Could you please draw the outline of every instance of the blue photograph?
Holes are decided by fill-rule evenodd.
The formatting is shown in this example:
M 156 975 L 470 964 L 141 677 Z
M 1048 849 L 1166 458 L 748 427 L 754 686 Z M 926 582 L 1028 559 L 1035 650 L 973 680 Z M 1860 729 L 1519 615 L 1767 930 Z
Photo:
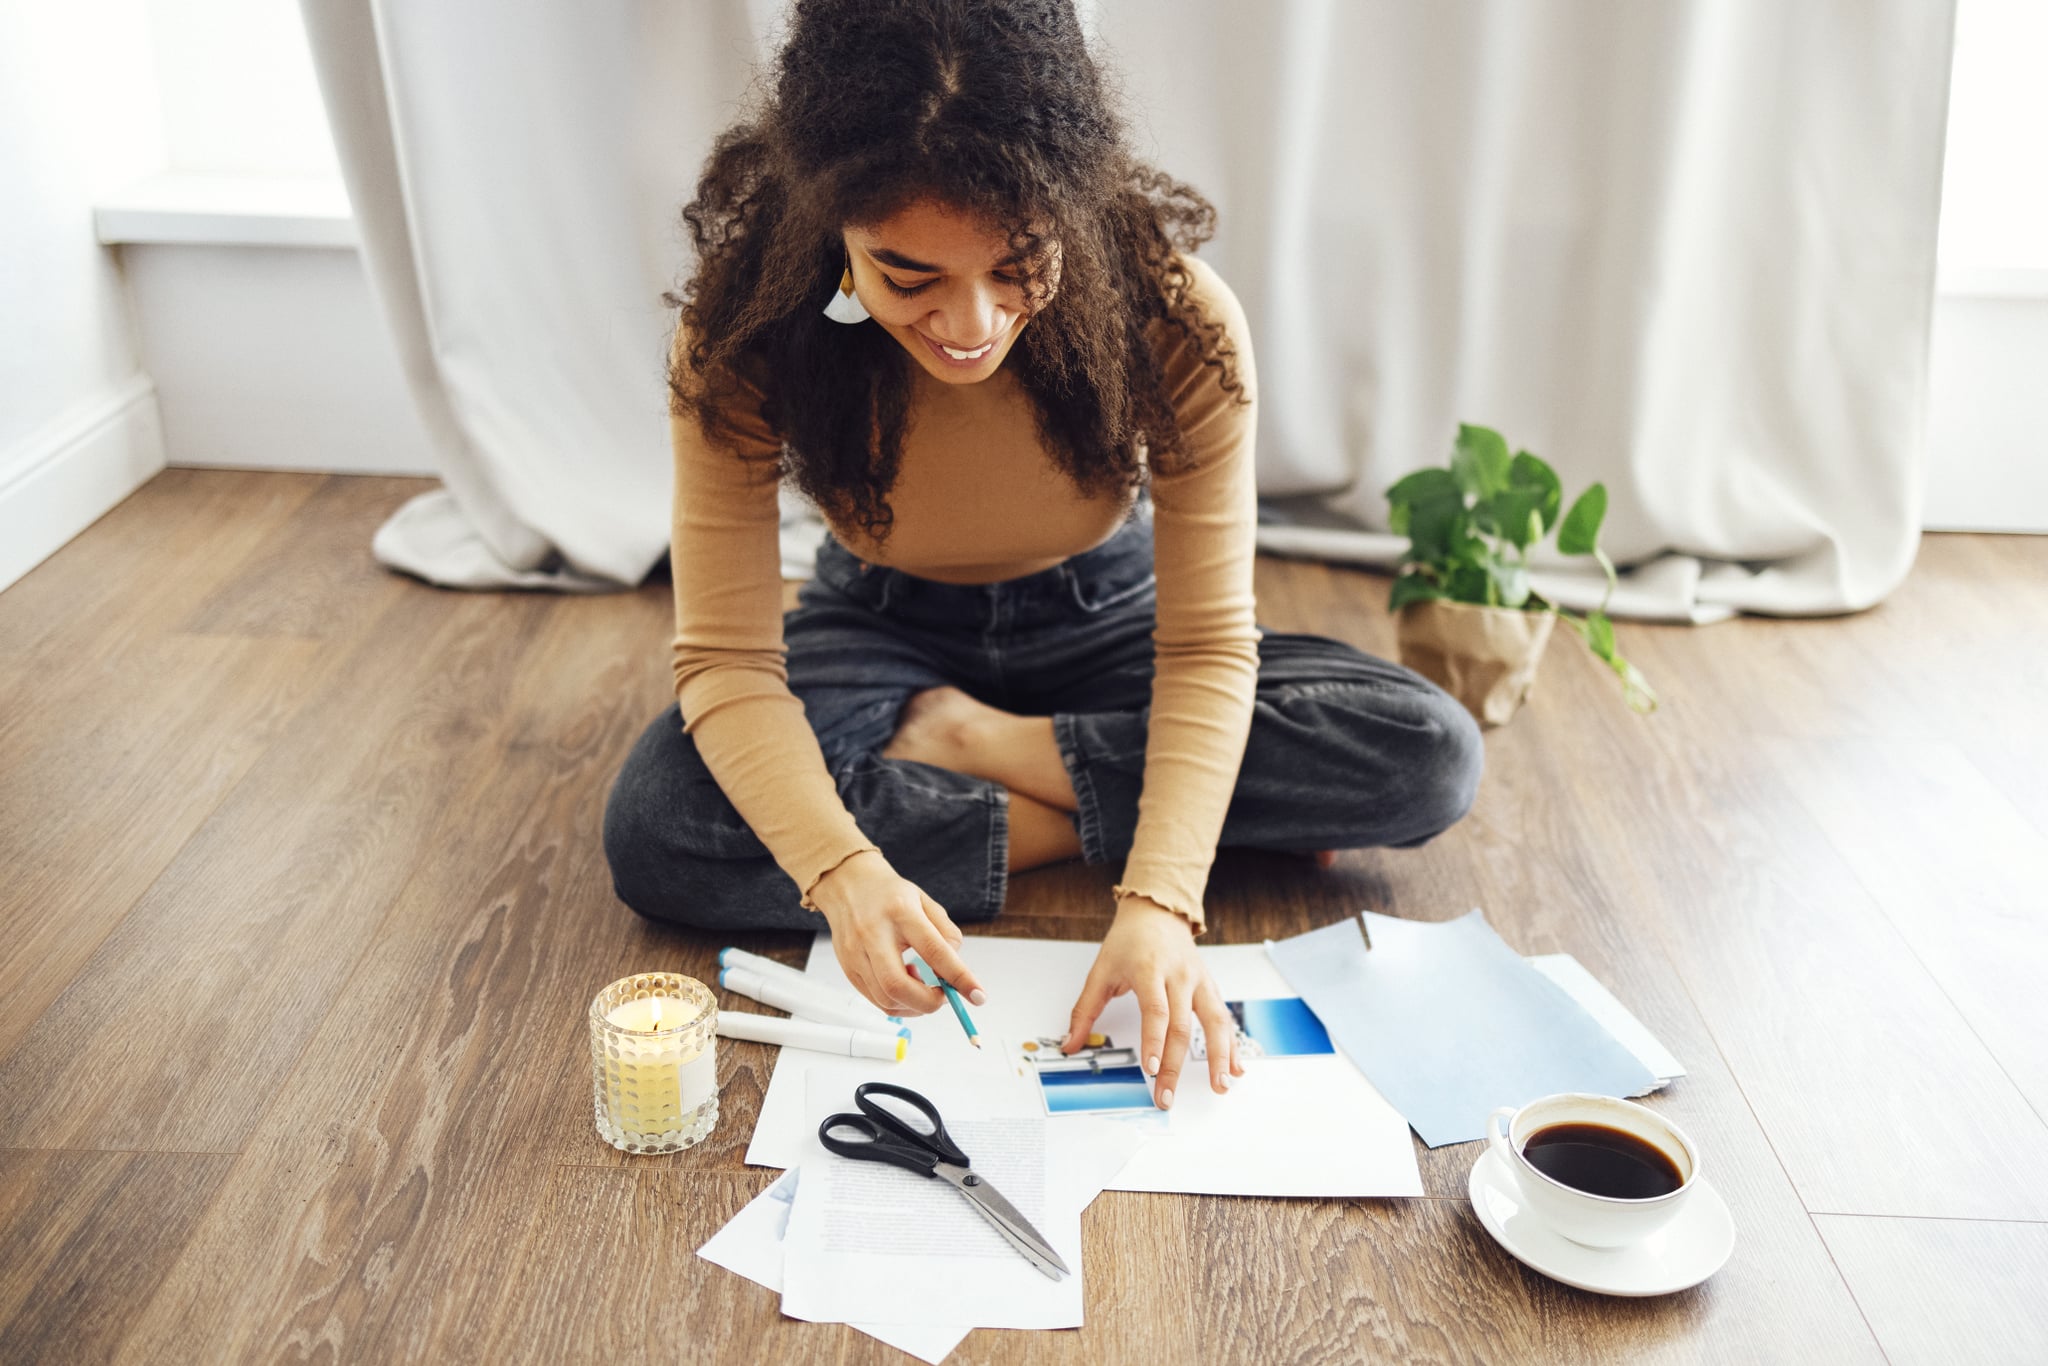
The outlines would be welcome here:
M 1144 1074 L 1137 1066 L 1117 1066 L 1098 1071 L 1078 1068 L 1070 1071 L 1045 1070 L 1038 1074 L 1048 1111 L 1053 1115 L 1153 1108 L 1153 1099 Z
M 1322 1023 L 1301 998 L 1274 998 L 1225 1003 L 1239 1028 L 1241 1039 L 1250 1043 L 1249 1055 L 1272 1057 L 1332 1054 L 1334 1047 Z M 1240 1043 L 1240 1057 L 1246 1055 L 1247 1049 Z

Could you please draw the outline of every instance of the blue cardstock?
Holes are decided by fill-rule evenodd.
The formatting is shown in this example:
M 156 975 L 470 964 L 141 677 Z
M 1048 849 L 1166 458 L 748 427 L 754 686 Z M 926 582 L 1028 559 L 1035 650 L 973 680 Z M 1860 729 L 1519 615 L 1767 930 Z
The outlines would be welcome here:
M 1455 920 L 1431 924 L 1370 913 L 1266 946 L 1276 968 L 1319 1017 L 1335 1042 L 1431 1148 L 1483 1138 L 1488 1115 L 1498 1106 L 1518 1106 L 1551 1093 L 1573 1091 L 1628 1097 L 1655 1089 L 1659 1080 L 1565 991 L 1511 950 L 1476 910 Z

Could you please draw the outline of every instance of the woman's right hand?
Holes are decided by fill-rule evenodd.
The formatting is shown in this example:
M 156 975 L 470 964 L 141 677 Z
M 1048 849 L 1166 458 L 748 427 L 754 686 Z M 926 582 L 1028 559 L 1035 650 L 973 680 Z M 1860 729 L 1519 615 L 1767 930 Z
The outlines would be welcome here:
M 941 977 L 975 1005 L 984 1004 L 987 995 L 957 952 L 963 936 L 942 907 L 896 871 L 877 850 L 854 854 L 822 877 L 812 888 L 811 900 L 824 912 L 830 926 L 834 947 L 844 974 L 862 995 L 891 1015 L 930 1014 L 946 1003 L 942 992 L 921 982 L 903 959 L 904 948 L 913 949 Z

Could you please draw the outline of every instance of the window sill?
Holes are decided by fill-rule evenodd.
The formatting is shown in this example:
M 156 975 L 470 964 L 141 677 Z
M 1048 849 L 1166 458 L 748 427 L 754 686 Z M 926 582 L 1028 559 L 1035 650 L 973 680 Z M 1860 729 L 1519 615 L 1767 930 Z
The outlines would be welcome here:
M 95 232 L 101 244 L 179 244 L 354 248 L 359 240 L 345 189 L 339 179 L 299 179 L 170 173 L 152 176 L 103 199 L 94 206 Z
M 1936 294 L 1944 297 L 2021 298 L 2048 298 L 2048 267 L 1998 267 L 1939 265 L 1936 276 Z

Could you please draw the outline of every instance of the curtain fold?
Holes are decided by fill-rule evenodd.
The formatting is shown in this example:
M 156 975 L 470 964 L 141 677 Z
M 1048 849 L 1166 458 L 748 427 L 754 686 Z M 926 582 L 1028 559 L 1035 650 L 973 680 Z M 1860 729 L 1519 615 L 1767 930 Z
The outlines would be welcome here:
M 1743 611 L 1796 614 L 1857 610 L 1877 601 L 1907 573 L 1917 546 L 1928 341 L 1953 0 L 1672 0 L 1645 6 L 1594 0 L 1285 0 L 1117 0 L 1080 7 L 1106 60 L 1121 73 L 1140 154 L 1205 192 L 1220 210 L 1208 256 L 1246 304 L 1261 358 L 1261 545 L 1272 551 L 1390 566 L 1403 543 L 1387 534 L 1383 490 L 1407 470 L 1444 460 L 1459 421 L 1489 425 L 1558 468 L 1570 497 L 1596 479 L 1610 490 L 1603 544 L 1628 570 L 1616 614 L 1700 623 Z M 556 6 L 531 0 L 301 0 L 374 286 L 441 461 L 445 487 L 410 503 L 376 537 L 382 561 L 446 585 L 600 588 L 636 583 L 666 550 L 669 475 L 662 370 L 670 315 L 658 297 L 689 265 L 677 216 L 711 143 L 779 36 L 778 0 Z M 1553 557 L 1539 560 L 1538 588 L 1571 606 L 1596 602 L 1605 582 Z M 817 531 L 792 502 L 784 559 L 798 574 Z

